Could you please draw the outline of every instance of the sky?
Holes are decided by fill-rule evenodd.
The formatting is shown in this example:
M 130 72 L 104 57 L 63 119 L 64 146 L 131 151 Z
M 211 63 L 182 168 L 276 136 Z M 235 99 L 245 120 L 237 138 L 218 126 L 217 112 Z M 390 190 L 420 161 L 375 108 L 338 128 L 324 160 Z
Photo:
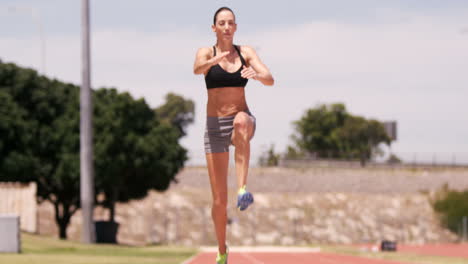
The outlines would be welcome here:
M 189 151 L 190 160 L 187 164 L 204 165 L 203 135 L 205 123 L 207 95 L 203 75 L 193 75 L 193 65 L 196 51 L 201 47 L 213 46 L 216 40 L 211 28 L 214 12 L 221 6 L 229 6 L 235 11 L 238 28 L 235 37 L 235 44 L 252 46 L 273 74 L 276 84 L 270 88 L 255 81 L 249 81 L 246 90 L 247 104 L 257 120 L 257 131 L 251 143 L 252 163 L 256 163 L 260 155 L 273 144 L 276 152 L 284 152 L 292 142 L 290 138 L 294 131 L 293 121 L 300 119 L 306 110 L 321 104 L 344 103 L 350 113 L 383 121 L 398 121 L 398 138 L 386 152 L 392 151 L 407 161 L 422 160 L 426 161 L 468 163 L 468 1 L 402 0 L 385 1 L 359 0 L 352 1 L 342 0 L 317 1 L 313 0 L 267 1 L 217 1 L 91 0 L 91 20 L 92 84 L 93 88 L 112 87 L 131 93 L 135 98 L 143 97 L 152 108 L 163 104 L 166 93 L 173 92 L 195 101 L 196 110 L 195 121 L 188 129 L 188 135 L 180 141 Z M 81 0 L 1 0 L 0 5 L 0 60 L 36 69 L 42 74 L 79 85 L 81 81 Z M 46 45 L 43 52 L 41 38 Z

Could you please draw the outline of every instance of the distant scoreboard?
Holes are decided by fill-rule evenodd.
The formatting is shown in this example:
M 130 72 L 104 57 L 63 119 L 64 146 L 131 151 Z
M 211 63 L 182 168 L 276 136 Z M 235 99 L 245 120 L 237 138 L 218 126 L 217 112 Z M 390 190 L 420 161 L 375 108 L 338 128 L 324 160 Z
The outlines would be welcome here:
M 387 134 L 391 139 L 392 140 L 397 140 L 397 122 L 395 121 L 386 121 L 388 122 L 383 122 L 384 127 Z

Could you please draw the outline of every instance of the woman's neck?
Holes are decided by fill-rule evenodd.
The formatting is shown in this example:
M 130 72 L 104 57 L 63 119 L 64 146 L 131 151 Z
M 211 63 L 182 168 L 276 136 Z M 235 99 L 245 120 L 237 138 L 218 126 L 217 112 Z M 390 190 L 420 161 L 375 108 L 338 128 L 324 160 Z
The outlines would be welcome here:
M 231 41 L 217 41 L 216 46 L 221 52 L 227 51 L 231 51 L 233 48 L 233 42 Z

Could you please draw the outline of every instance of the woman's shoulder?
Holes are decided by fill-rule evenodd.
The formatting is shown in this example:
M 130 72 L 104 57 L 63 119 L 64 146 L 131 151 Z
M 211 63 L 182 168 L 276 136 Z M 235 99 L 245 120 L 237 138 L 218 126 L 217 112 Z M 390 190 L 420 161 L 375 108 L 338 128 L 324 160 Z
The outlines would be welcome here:
M 255 49 L 253 47 L 246 45 L 236 45 L 238 46 L 241 53 L 244 58 L 248 61 L 252 58 L 255 58 L 256 54 Z
M 213 47 L 202 47 L 198 49 L 197 54 L 207 56 L 211 56 L 213 53 Z
M 213 55 L 213 47 L 201 47 L 203 48 L 199 48 L 197 52 L 197 58 L 201 58 L 203 57 L 208 59 L 212 57 Z
M 252 46 L 246 45 L 236 45 L 241 51 L 246 52 L 255 52 L 255 50 Z
M 240 48 L 239 49 L 241 52 L 249 57 L 255 55 L 256 53 L 255 49 L 251 46 L 247 45 L 236 45 Z

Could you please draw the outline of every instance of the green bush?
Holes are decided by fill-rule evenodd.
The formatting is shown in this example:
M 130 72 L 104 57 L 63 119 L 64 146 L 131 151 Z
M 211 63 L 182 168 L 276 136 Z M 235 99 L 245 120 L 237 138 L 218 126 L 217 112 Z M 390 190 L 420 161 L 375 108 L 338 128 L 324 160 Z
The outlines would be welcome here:
M 468 190 L 464 191 L 459 191 L 449 190 L 446 186 L 443 191 L 441 191 L 436 199 L 433 204 L 435 211 L 439 213 L 443 224 L 453 232 L 458 233 L 460 225 L 464 216 L 468 216 Z

